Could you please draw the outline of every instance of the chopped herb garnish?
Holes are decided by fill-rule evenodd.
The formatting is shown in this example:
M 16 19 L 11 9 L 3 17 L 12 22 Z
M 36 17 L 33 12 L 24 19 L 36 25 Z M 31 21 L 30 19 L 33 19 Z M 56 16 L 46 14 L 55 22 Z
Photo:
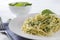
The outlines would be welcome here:
M 36 25 L 33 23 L 35 22 L 29 22 L 28 24 L 32 26 Z
M 59 21 L 56 22 L 59 23 Z
M 46 28 L 42 30 L 45 32 L 49 32 L 50 30 L 50 28 L 46 27 Z
M 50 30 L 50 28 L 46 27 L 46 31 L 49 32 Z
M 54 18 L 57 20 L 59 18 Z

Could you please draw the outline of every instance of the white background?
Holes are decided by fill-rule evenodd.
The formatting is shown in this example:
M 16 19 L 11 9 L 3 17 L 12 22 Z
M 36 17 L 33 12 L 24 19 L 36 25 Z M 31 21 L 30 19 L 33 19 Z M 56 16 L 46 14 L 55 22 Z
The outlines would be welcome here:
M 12 2 L 23 1 L 27 1 L 32 3 L 33 4 L 31 9 L 30 13 L 37 13 L 42 12 L 40 11 L 47 8 L 50 9 L 56 13 L 60 15 L 59 12 L 60 14 L 60 0 L 0 0 L 0 17 L 2 17 L 4 23 L 5 21 L 6 23 L 7 19 L 12 18 L 12 19 L 16 17 L 15 16 L 10 10 L 8 4 Z

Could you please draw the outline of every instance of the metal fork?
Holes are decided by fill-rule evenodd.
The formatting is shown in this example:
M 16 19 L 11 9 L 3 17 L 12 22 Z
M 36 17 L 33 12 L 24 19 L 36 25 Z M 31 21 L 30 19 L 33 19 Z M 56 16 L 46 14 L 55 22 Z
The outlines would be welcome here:
M 5 32 L 6 29 L 5 28 L 2 21 L 1 16 L 0 19 L 0 32 Z
M 3 24 L 1 16 L 0 19 L 0 33 L 5 34 L 8 38 L 12 40 L 10 34 L 9 36 L 4 25 Z

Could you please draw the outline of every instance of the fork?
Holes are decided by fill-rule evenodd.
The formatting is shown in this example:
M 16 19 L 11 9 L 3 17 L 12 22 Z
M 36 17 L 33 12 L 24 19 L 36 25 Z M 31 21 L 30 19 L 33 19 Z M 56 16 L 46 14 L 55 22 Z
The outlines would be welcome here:
M 1 16 L 0 19 L 0 32 L 5 32 L 6 29 L 5 28 L 2 21 Z
M 4 25 L 3 24 L 1 16 L 0 18 L 0 33 L 5 34 L 8 38 L 12 40 L 12 37 L 8 34 Z

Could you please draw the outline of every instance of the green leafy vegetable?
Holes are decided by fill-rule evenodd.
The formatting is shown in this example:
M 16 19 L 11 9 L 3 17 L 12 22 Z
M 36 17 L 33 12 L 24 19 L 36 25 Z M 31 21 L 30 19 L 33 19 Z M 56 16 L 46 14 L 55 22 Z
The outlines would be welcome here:
M 33 3 L 25 2 L 18 2 L 14 3 L 11 3 L 8 5 L 13 6 L 31 6 L 32 4 Z
M 12 6 L 16 5 L 11 3 L 8 5 Z
M 45 15 L 54 14 L 51 10 L 47 9 L 46 9 L 42 11 L 42 15 Z

